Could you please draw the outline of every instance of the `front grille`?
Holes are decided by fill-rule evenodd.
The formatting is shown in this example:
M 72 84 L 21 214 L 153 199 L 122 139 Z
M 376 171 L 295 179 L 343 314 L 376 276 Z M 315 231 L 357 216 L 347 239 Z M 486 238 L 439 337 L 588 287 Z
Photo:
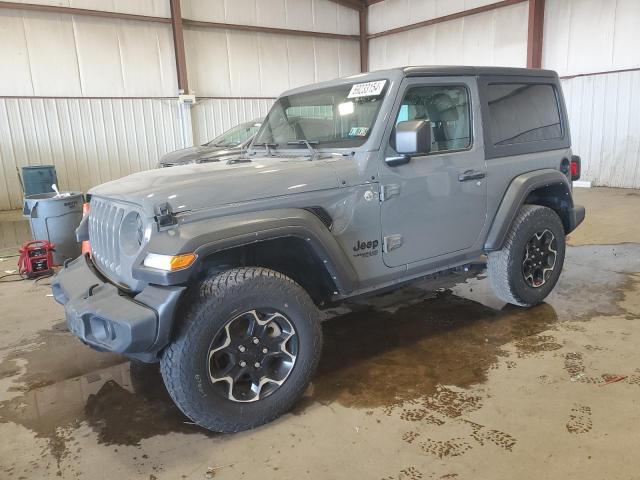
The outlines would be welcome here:
M 89 218 L 89 235 L 93 260 L 102 271 L 106 274 L 110 273 L 121 276 L 119 237 L 119 230 L 124 216 L 127 210 L 125 206 L 119 205 L 99 198 L 93 197 L 91 203 Z

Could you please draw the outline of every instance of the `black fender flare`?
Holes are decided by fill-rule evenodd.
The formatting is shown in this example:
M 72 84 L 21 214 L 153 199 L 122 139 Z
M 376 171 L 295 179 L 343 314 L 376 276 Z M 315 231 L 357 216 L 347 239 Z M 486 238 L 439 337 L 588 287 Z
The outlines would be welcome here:
M 544 169 L 521 174 L 513 179 L 506 190 L 488 233 L 484 246 L 484 252 L 496 251 L 501 249 L 514 219 L 529 194 L 536 189 L 557 185 L 566 190 L 568 206 L 568 214 L 572 212 L 574 207 L 571 192 L 571 186 L 566 176 L 558 170 L 550 169 Z
M 151 238 L 147 251 L 160 254 L 171 255 L 195 252 L 197 256 L 196 262 L 188 268 L 172 272 L 167 272 L 146 268 L 141 265 L 134 268 L 133 277 L 150 283 L 161 285 L 173 285 L 185 283 L 198 268 L 200 263 L 209 255 L 221 251 L 283 237 L 295 237 L 307 242 L 316 255 L 320 258 L 341 294 L 348 294 L 357 288 L 357 275 L 351 263 L 332 233 L 315 214 L 305 209 L 288 208 L 252 212 L 207 219 L 180 222 L 172 236 L 167 231 Z

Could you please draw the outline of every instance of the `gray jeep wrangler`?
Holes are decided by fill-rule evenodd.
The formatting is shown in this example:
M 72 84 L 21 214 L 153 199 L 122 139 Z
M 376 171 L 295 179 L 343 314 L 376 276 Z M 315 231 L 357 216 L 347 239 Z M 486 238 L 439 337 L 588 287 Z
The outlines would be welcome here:
M 310 382 L 319 359 L 322 343 L 318 309 L 355 296 L 372 293 L 468 265 L 486 254 L 490 281 L 498 298 L 515 305 L 530 306 L 543 301 L 558 281 L 565 254 L 565 237 L 584 219 L 584 208 L 573 204 L 570 180 L 579 178 L 580 160 L 572 154 L 566 110 L 557 74 L 553 71 L 483 67 L 410 67 L 362 74 L 287 91 L 275 103 L 247 152 L 226 162 L 188 165 L 138 173 L 91 189 L 89 214 L 77 230 L 79 240 L 90 239 L 91 253 L 66 264 L 53 281 L 54 298 L 65 307 L 68 328 L 89 346 L 146 362 L 159 361 L 167 389 L 178 407 L 197 424 L 215 431 L 240 431 L 268 422 L 290 409 Z

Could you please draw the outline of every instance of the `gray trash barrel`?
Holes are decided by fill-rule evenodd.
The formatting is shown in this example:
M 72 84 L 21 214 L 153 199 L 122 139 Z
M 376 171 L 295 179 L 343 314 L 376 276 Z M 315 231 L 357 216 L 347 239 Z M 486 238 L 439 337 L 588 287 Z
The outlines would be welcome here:
M 75 231 L 82 219 L 82 209 L 84 201 L 83 194 L 76 192 L 72 192 L 69 196 L 56 197 L 56 193 L 44 193 L 25 197 L 24 202 L 23 214 L 29 219 L 33 240 L 46 240 L 54 244 L 53 260 L 55 265 L 62 265 L 66 259 L 73 259 L 81 255 L 81 245 L 76 241 Z
M 43 193 L 53 192 L 52 184 L 57 184 L 57 175 L 54 165 L 37 165 L 33 166 L 26 166 L 22 167 L 22 179 L 25 197 Z

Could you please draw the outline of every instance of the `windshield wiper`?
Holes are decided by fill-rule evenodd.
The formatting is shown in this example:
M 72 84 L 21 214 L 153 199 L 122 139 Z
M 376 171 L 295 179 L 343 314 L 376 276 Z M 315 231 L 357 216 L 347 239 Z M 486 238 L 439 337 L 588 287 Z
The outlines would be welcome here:
M 287 142 L 287 145 L 305 145 L 307 148 L 311 153 L 311 159 L 315 159 L 319 153 L 313 146 L 314 145 L 318 145 L 319 141 L 311 141 L 311 142 L 305 139 L 301 139 L 303 140 L 299 140 Z

